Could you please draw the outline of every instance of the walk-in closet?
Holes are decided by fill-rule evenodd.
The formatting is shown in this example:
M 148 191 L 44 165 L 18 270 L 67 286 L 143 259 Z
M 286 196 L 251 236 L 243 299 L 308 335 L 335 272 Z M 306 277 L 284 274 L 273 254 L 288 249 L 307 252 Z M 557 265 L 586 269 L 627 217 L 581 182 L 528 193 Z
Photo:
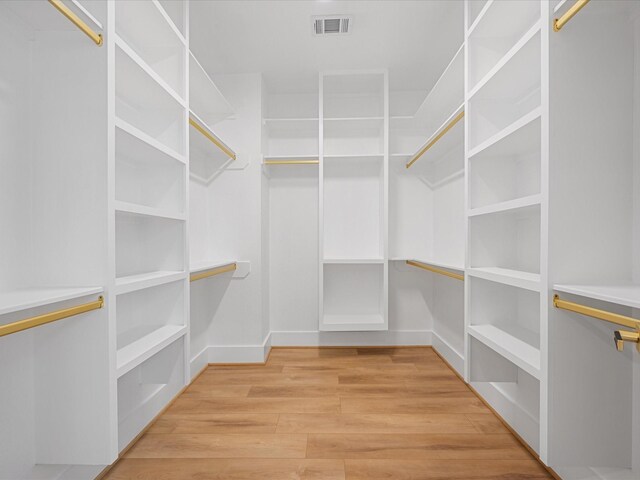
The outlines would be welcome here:
M 0 480 L 238 480 L 245 479 L 340 480 L 497 479 L 640 480 L 640 0 L 2 0 L 0 12 Z

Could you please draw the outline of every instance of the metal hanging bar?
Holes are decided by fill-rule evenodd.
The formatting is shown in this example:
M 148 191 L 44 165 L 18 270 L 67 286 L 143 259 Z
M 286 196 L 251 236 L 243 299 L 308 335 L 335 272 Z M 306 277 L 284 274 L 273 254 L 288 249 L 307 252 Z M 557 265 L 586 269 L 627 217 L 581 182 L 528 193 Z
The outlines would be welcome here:
M 103 308 L 104 304 L 104 299 L 101 295 L 96 301 L 83 304 L 32 317 L 0 326 L 0 337 L 15 333 L 53 322 L 83 313 L 98 309 Z
M 452 120 L 426 145 L 417 153 L 413 157 L 406 165 L 407 169 L 411 167 L 415 162 L 431 148 L 450 130 L 464 117 L 465 112 L 463 110 Z
M 640 320 L 630 317 L 564 300 L 560 299 L 559 295 L 554 295 L 553 303 L 556 308 L 562 309 L 594 318 L 618 325 L 635 329 L 635 331 L 618 330 L 614 332 L 614 343 L 617 350 L 622 351 L 625 342 L 635 343 L 640 352 Z
M 102 35 L 97 33 L 93 30 L 76 14 L 60 0 L 48 0 L 51 5 L 53 6 L 68 19 L 90 38 L 92 39 L 97 46 L 101 46 L 103 43 L 103 39 Z
M 193 274 L 189 277 L 191 282 L 218 275 L 224 273 L 234 271 L 238 268 L 236 263 L 229 264 L 218 267 L 198 273 Z
M 433 272 L 442 275 L 447 276 L 464 282 L 464 275 L 455 273 L 436 267 L 420 262 L 413 260 L 406 260 L 406 264 L 412 266 Z
M 571 7 L 559 18 L 554 19 L 553 26 L 553 30 L 558 33 L 563 27 L 566 24 L 591 0 L 577 0 L 572 7 Z
M 214 134 L 203 127 L 196 121 L 190 117 L 189 120 L 189 124 L 215 145 L 229 157 L 233 160 L 236 160 L 236 153 L 234 152 L 218 138 Z
M 264 165 L 316 165 L 320 163 L 318 159 L 270 159 L 263 162 Z

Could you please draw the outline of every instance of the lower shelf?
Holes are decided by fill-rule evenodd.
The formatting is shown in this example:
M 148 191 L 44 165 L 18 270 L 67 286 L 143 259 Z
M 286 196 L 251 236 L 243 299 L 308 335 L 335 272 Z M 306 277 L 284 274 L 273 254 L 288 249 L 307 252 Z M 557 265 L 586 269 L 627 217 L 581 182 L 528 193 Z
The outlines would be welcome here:
M 330 315 L 324 315 L 321 330 L 326 331 L 360 331 L 383 330 L 387 330 L 387 326 L 384 321 L 384 317 L 380 314 L 346 314 L 344 315 L 332 314 Z
M 183 325 L 166 325 L 155 330 L 136 341 L 133 342 L 118 350 L 117 355 L 117 375 L 120 377 L 139 365 L 186 333 L 187 327 Z
M 532 345 L 535 341 L 534 337 L 536 334 L 526 331 L 523 327 L 518 329 L 517 335 L 510 332 L 506 328 L 502 328 L 492 325 L 472 325 L 468 327 L 469 334 L 513 363 L 537 379 L 540 379 L 540 350 Z M 520 339 L 530 337 L 530 343 Z

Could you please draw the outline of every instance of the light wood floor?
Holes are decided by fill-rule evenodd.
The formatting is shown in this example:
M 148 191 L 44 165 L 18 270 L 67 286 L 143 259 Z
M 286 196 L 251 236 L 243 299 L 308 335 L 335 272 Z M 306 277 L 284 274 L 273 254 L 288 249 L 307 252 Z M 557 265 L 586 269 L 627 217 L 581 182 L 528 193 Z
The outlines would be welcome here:
M 187 389 L 105 477 L 110 480 L 190 480 L 249 479 L 308 480 L 529 479 L 552 478 L 516 439 L 430 348 L 330 349 L 279 349 L 273 349 L 266 366 L 211 366 Z

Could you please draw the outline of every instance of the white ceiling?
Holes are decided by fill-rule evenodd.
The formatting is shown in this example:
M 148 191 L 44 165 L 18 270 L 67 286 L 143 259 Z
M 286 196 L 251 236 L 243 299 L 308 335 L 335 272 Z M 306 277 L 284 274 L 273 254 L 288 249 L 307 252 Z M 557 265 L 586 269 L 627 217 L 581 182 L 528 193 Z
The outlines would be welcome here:
M 460 0 L 217 0 L 195 0 L 190 3 L 190 39 L 192 51 L 211 75 L 226 73 L 262 73 L 268 89 L 272 92 L 303 92 L 316 89 L 318 72 L 324 70 L 389 68 L 390 90 L 427 90 L 431 88 L 463 41 L 463 8 Z M 342 14 L 354 16 L 352 34 L 319 36 L 312 35 L 311 20 L 312 15 L 328 15 Z

